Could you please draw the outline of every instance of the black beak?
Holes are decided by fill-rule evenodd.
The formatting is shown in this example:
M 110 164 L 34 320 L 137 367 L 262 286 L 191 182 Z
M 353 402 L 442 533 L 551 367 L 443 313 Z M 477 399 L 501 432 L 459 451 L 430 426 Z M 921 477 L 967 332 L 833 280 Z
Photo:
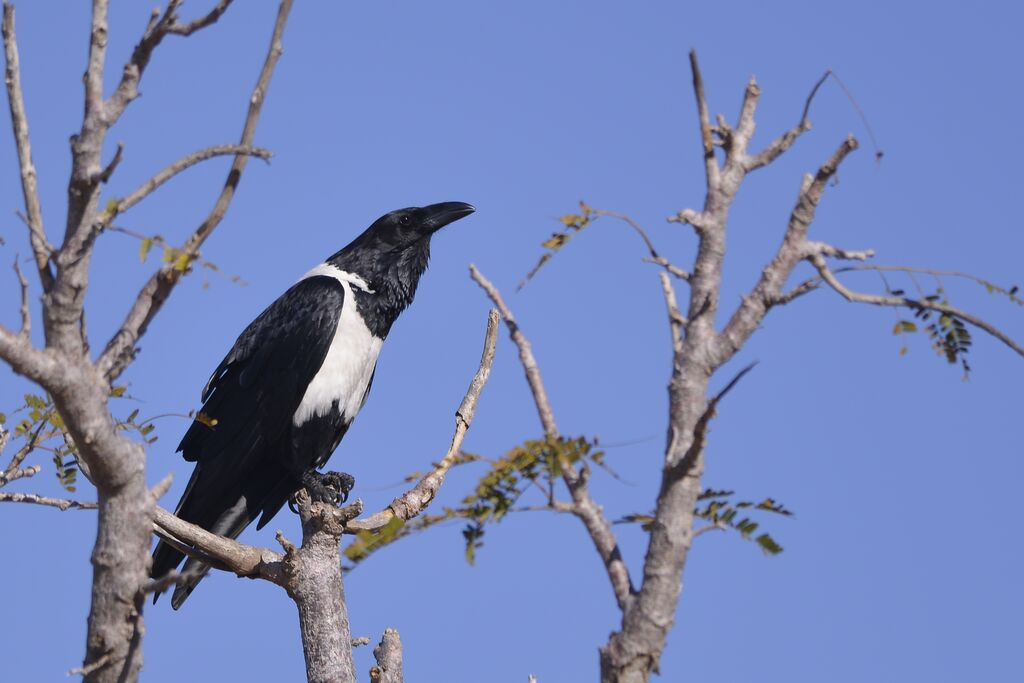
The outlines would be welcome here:
M 441 228 L 451 223 L 475 212 L 475 207 L 469 204 L 462 202 L 444 202 L 423 207 L 428 216 L 423 222 L 424 228 L 430 233 L 435 232 Z

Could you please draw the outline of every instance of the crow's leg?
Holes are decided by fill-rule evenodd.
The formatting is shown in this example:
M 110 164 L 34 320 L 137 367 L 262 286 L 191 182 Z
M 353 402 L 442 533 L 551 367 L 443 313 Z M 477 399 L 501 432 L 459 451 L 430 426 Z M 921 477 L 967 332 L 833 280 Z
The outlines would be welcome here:
M 331 471 L 322 473 L 310 468 L 301 475 L 301 485 L 306 488 L 314 502 L 323 502 L 338 505 L 343 504 L 347 499 L 349 493 L 354 486 L 355 481 L 353 477 L 346 473 Z

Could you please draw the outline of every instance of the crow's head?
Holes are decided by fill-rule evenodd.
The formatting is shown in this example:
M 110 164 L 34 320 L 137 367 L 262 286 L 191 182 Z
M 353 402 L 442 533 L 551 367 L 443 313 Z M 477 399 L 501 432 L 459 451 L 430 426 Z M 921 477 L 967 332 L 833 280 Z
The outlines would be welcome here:
M 375 221 L 360 239 L 365 238 L 365 248 L 373 248 L 383 252 L 394 252 L 425 247 L 434 233 L 441 228 L 474 212 L 475 208 L 467 203 L 459 202 L 444 202 L 421 207 L 412 207 L 392 211 Z
M 426 268 L 430 251 L 430 237 L 441 228 L 474 212 L 474 207 L 464 202 L 444 202 L 421 207 L 412 207 L 392 211 L 379 218 L 351 243 L 329 258 L 327 262 L 347 272 L 359 275 L 378 293 L 375 303 L 399 311 L 411 303 L 419 279 Z

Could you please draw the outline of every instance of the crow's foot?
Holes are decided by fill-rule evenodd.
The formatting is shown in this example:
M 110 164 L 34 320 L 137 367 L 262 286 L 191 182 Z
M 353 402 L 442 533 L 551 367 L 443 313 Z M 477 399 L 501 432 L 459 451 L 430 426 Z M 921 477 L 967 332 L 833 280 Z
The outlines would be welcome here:
M 302 475 L 301 484 L 306 488 L 314 502 L 322 502 L 340 506 L 346 501 L 350 492 L 354 486 L 355 481 L 353 477 L 346 473 L 332 471 L 321 473 L 314 470 L 309 470 Z

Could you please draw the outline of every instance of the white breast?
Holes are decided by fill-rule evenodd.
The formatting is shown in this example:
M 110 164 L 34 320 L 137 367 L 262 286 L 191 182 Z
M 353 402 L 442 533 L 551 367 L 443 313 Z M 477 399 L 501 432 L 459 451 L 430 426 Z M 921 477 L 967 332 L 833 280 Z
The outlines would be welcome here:
M 312 417 L 326 415 L 335 401 L 339 402 L 339 409 L 348 421 L 352 420 L 361 408 L 383 341 L 371 333 L 358 312 L 352 288 L 356 287 L 366 292 L 371 292 L 366 282 L 360 277 L 327 264 L 321 264 L 307 273 L 302 279 L 317 276 L 327 276 L 335 278 L 344 288 L 345 300 L 337 328 L 322 366 L 308 387 L 293 417 L 293 425 L 300 426 Z

